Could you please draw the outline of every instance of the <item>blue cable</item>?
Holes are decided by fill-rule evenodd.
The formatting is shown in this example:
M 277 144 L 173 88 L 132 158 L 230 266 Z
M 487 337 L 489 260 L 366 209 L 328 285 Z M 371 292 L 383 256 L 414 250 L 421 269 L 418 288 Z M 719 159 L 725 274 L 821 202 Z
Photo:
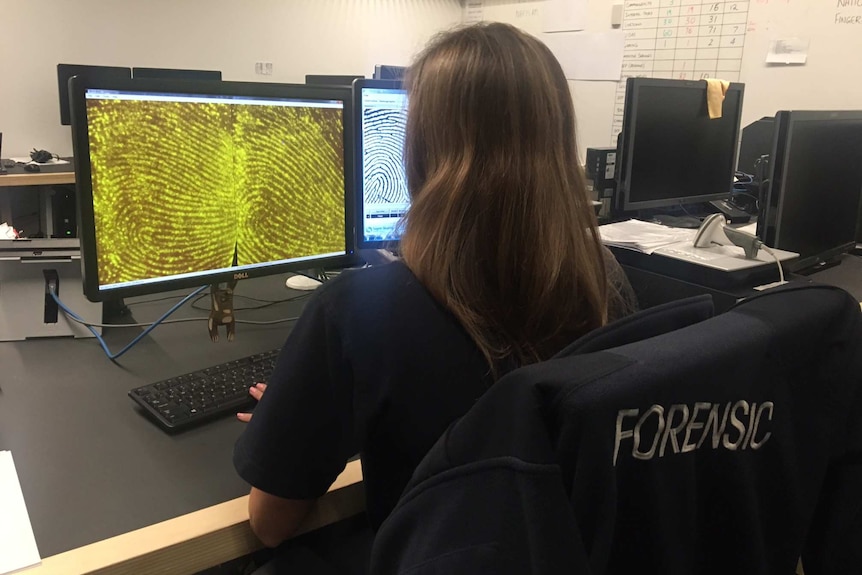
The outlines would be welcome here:
M 97 339 L 108 358 L 113 361 L 123 355 L 162 322 L 184 304 L 205 290 L 208 286 L 202 286 L 186 296 L 137 336 L 128 344 L 115 354 L 110 351 L 101 335 L 91 326 L 87 325 L 86 321 L 66 306 L 52 290 L 50 294 L 59 307 L 67 314 L 85 325 Z

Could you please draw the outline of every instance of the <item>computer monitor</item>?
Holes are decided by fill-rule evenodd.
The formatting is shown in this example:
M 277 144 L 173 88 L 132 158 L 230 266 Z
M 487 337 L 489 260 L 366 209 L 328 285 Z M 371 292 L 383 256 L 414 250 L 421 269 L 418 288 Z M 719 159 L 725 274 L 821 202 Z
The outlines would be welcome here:
M 774 117 L 768 116 L 751 123 L 742 128 L 737 165 L 737 171 L 750 175 L 758 179 L 762 177 L 761 158 L 769 155 L 773 141 L 774 129 Z
M 835 257 L 855 247 L 862 197 L 862 111 L 781 111 L 776 114 L 773 144 L 769 160 L 768 181 L 764 182 L 757 234 L 766 245 L 801 254 L 791 269 L 802 274 L 834 263 Z
M 131 68 L 125 67 L 99 66 L 70 64 L 57 64 L 58 89 L 61 125 L 71 125 L 68 80 L 74 76 L 82 76 L 94 81 L 107 80 L 127 79 L 131 78 Z
M 402 81 L 407 68 L 405 66 L 391 65 L 375 65 L 373 76 L 373 79 L 382 80 Z
M 333 75 L 309 74 L 305 76 L 305 83 L 313 85 L 325 85 L 348 86 L 352 86 L 353 81 L 357 79 L 363 79 L 364 75 Z
M 743 99 L 743 84 L 731 83 L 724 98 L 721 118 L 710 119 L 707 106 L 707 82 L 645 78 L 627 78 L 623 126 L 619 139 L 617 210 L 625 212 L 690 204 L 729 197 L 732 187 Z
M 222 71 L 179 69 L 147 68 L 136 67 L 132 69 L 132 77 L 138 79 L 165 79 L 188 80 L 199 80 L 222 81 Z
M 257 83 L 139 80 L 88 82 L 75 77 L 72 82 L 73 141 L 80 214 L 79 226 L 85 294 L 92 302 L 315 267 L 345 267 L 354 251 L 352 178 L 353 164 L 351 91 L 345 88 Z
M 407 113 L 407 90 L 397 81 L 359 79 L 354 82 L 353 89 L 357 143 L 356 181 L 357 203 L 357 247 L 378 249 L 392 247 L 400 238 L 402 220 L 410 205 L 410 198 L 407 186 L 403 155 Z

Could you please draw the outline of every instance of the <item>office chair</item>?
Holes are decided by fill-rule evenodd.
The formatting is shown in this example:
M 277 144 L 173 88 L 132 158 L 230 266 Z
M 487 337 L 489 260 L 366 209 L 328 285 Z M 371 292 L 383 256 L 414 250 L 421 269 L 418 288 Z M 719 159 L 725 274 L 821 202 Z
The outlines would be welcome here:
M 380 528 L 373 548 L 371 572 L 376 574 L 551 573 L 628 574 L 792 574 L 801 555 L 806 575 L 861 572 L 862 560 L 862 321 L 858 302 L 838 288 L 806 285 L 775 289 L 743 301 L 724 314 L 708 318 L 701 300 L 674 304 L 646 311 L 586 336 L 549 361 L 516 370 L 498 381 L 463 418 L 448 429 L 421 463 L 393 512 Z

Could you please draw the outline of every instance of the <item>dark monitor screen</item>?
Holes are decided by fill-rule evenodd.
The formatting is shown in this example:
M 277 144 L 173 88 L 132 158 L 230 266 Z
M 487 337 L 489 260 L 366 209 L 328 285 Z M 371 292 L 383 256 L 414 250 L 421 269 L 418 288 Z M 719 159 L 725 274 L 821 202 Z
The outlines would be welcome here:
M 357 232 L 358 246 L 364 248 L 383 248 L 392 246 L 400 237 L 402 220 L 410 205 L 410 198 L 407 186 L 403 155 L 407 113 L 407 92 L 400 82 L 379 80 L 361 80 L 354 82 L 354 104 L 356 116 L 357 154 Z
M 82 76 L 94 81 L 103 80 L 119 80 L 131 78 L 131 68 L 125 67 L 97 66 L 69 64 L 57 64 L 58 89 L 60 112 L 61 125 L 71 125 L 68 82 L 72 76 Z
M 353 81 L 357 79 L 363 79 L 364 75 L 333 75 L 311 74 L 305 76 L 305 83 L 315 85 L 325 85 L 348 86 L 352 86 Z
M 132 77 L 138 79 L 166 79 L 189 80 L 198 80 L 221 81 L 222 77 L 221 71 L 200 70 L 178 69 L 146 68 L 136 67 L 132 69 Z
M 350 89 L 299 85 L 143 80 L 88 82 L 72 80 L 73 139 L 81 216 L 80 229 L 85 293 L 92 301 L 208 284 L 298 269 L 345 265 L 353 251 L 352 140 Z
M 743 96 L 743 84 L 731 83 L 724 98 L 721 118 L 709 119 L 706 82 L 644 78 L 628 78 L 626 88 L 623 129 L 620 138 L 619 196 L 622 200 L 621 209 L 626 211 L 671 206 L 722 198 L 730 195 L 735 167 L 735 156 L 739 133 Z
M 862 194 L 862 111 L 782 111 L 775 115 L 775 134 L 769 162 L 769 181 L 764 183 L 766 192 L 758 224 L 758 234 L 766 245 L 801 254 L 793 269 L 797 271 L 824 263 L 855 246 Z

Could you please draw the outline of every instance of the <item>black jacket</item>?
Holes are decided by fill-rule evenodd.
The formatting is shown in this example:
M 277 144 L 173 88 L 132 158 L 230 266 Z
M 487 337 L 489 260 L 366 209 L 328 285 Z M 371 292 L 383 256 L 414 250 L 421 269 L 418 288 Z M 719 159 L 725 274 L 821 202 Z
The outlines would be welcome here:
M 862 562 L 862 327 L 858 303 L 842 290 L 826 287 L 789 287 L 750 298 L 724 314 L 708 319 L 708 303 L 692 299 L 648 310 L 588 335 L 550 361 L 520 369 L 503 378 L 459 421 L 444 434 L 417 469 L 397 507 L 380 528 L 372 554 L 372 574 L 536 573 L 790 574 L 803 554 L 806 573 L 858 573 Z

